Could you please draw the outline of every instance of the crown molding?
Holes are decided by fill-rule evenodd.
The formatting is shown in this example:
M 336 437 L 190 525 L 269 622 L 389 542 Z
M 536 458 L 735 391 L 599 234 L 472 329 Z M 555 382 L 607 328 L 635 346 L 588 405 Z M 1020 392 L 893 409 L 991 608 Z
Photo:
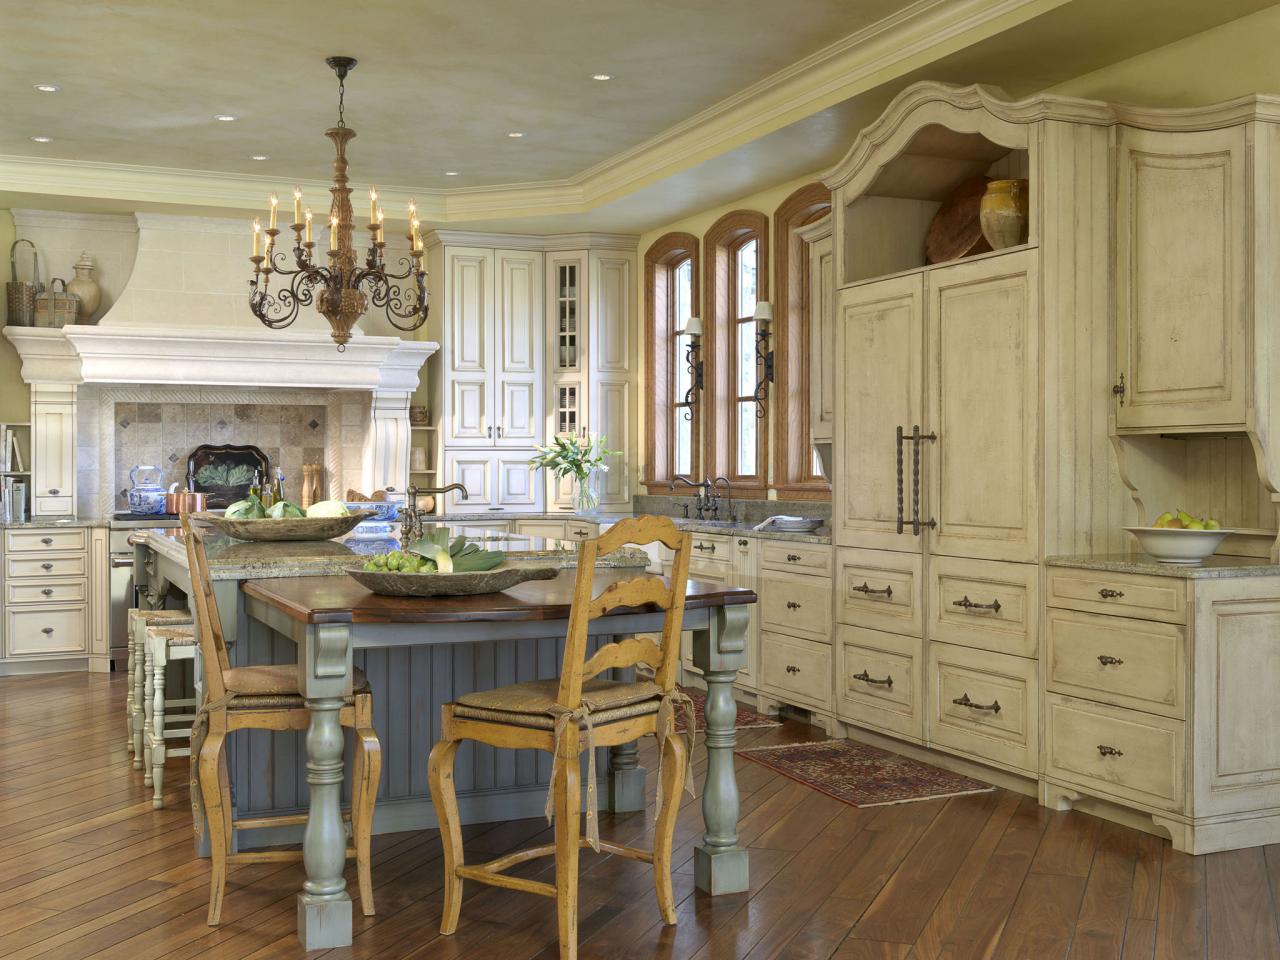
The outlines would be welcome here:
M 980 40 L 1062 5 L 1069 0 L 918 0 L 895 14 L 837 41 L 652 137 L 567 179 L 446 189 L 399 187 L 379 188 L 390 212 L 415 197 L 423 221 L 449 223 L 497 217 L 514 218 L 586 212 L 832 106 Z M 0 156 L 0 181 L 9 191 L 251 210 L 265 206 L 265 197 L 281 184 L 260 176 L 158 167 Z M 327 181 L 301 181 L 304 193 L 328 191 Z
M 575 250 L 614 250 L 632 252 L 638 249 L 639 237 L 635 235 L 598 233 L 580 233 L 543 236 L 494 232 L 438 229 L 429 231 L 424 236 L 424 247 L 451 246 L 488 247 L 545 252 L 559 252 Z
M 15 208 L 10 211 L 17 228 L 67 228 L 96 230 L 113 232 L 136 233 L 137 227 L 133 214 L 105 214 L 69 212 L 21 208 Z

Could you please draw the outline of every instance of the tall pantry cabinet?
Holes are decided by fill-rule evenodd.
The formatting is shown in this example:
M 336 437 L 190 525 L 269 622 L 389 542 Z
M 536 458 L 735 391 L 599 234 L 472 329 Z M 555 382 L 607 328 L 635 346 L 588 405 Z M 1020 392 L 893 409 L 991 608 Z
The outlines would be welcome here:
M 1106 299 L 1091 298 L 1082 268 L 1097 265 L 1093 282 L 1106 281 L 1107 210 L 1071 196 L 1074 185 L 1108 175 L 1109 128 L 1105 118 L 1079 123 L 1071 104 L 1051 97 L 1009 104 L 991 90 L 920 84 L 907 89 L 859 139 L 825 183 L 832 188 L 836 370 L 833 495 L 836 643 L 835 713 L 846 723 L 943 751 L 1029 779 L 1038 777 L 1040 746 L 1040 563 L 1055 532 L 1047 505 L 1065 485 L 1078 497 L 1074 476 L 1051 476 L 1045 448 L 1077 445 L 1089 424 L 1055 414 L 1048 398 L 1091 377 L 1105 391 L 1105 374 L 1080 369 L 1075 347 L 1107 329 Z M 959 184 L 977 175 L 1030 180 L 1028 241 L 1018 246 L 939 264 L 925 264 L 924 233 L 941 203 Z M 1059 318 L 1069 314 L 1071 336 L 1064 353 Z M 1080 209 L 1060 217 L 1067 202 Z
M 634 237 L 605 235 L 551 237 L 435 231 L 426 237 L 428 267 L 435 292 L 428 336 L 441 344 L 426 370 L 433 420 L 438 426 L 440 483 L 466 486 L 467 499 L 454 492 L 445 497 L 445 512 L 533 512 L 571 508 L 572 489 L 529 465 L 538 448 L 557 434 L 605 433 L 609 449 L 620 451 L 598 485 L 602 507 L 629 505 L 628 464 L 633 463 L 632 410 Z

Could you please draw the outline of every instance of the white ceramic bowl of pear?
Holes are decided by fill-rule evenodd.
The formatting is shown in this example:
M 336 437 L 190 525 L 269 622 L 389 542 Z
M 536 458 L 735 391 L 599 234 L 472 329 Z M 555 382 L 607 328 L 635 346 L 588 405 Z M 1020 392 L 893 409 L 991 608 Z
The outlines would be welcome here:
M 1142 551 L 1161 563 L 1190 565 L 1199 563 L 1213 555 L 1224 539 L 1235 530 L 1221 528 L 1211 530 L 1170 528 L 1166 527 L 1131 526 L 1123 528 L 1135 536 Z

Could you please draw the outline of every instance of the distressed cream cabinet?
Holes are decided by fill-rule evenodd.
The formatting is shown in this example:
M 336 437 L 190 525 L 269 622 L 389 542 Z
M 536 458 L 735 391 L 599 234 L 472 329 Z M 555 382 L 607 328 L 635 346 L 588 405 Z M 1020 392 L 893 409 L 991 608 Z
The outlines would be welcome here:
M 70 516 L 76 513 L 76 474 L 75 455 L 76 433 L 76 387 L 70 384 L 32 384 L 31 395 L 32 426 L 31 431 L 33 484 L 32 517 Z
M 829 445 L 833 439 L 834 425 L 836 357 L 831 347 L 834 330 L 834 253 L 831 216 L 829 215 L 797 229 L 796 233 L 805 245 L 808 273 L 806 290 L 809 331 L 808 347 L 810 434 L 813 443 Z
M 1100 801 L 1140 812 L 1170 833 L 1176 849 L 1196 854 L 1272 842 L 1280 835 L 1280 743 L 1270 734 L 1280 722 L 1280 576 L 1146 576 L 1049 567 L 1049 605 L 1046 626 L 1044 803 L 1062 808 L 1074 805 L 1090 811 Z
M 35 670 L 68 669 L 73 665 L 60 661 L 74 661 L 74 666 L 82 668 L 90 654 L 106 655 L 105 639 L 101 634 L 102 622 L 90 620 L 90 601 L 95 585 L 90 575 L 90 535 L 107 532 L 81 527 L 15 527 L 3 531 L 3 594 L 0 605 L 3 616 L 3 643 L 0 647 L 0 674 Z

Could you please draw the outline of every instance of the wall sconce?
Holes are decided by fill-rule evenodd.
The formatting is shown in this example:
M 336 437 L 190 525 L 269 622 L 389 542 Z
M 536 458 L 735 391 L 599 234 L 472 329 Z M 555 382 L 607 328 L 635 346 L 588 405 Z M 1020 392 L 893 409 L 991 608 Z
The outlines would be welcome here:
M 771 304 L 765 300 L 757 303 L 753 317 L 757 327 L 755 342 L 757 365 L 764 368 L 753 395 L 756 405 L 756 418 L 763 418 L 767 411 L 767 403 L 768 385 L 774 382 L 774 352 L 770 347 L 772 312 Z
M 700 343 L 702 332 L 701 318 L 691 317 L 686 320 L 685 327 L 681 332 L 689 338 L 685 359 L 690 378 L 690 385 L 684 399 L 686 404 L 693 404 L 704 388 L 704 362 L 701 357 Z M 685 416 L 686 420 L 692 421 L 692 405 L 686 409 Z

